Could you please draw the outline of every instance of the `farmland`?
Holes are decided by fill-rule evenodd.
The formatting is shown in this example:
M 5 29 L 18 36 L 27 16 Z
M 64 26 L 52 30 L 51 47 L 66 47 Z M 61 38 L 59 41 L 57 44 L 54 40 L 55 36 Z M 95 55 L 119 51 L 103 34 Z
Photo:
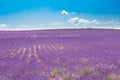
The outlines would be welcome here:
M 69 29 L 67 30 L 41 30 L 21 31 L 0 31 L 0 80 L 120 80 L 120 30 L 116 30 L 92 29 Z

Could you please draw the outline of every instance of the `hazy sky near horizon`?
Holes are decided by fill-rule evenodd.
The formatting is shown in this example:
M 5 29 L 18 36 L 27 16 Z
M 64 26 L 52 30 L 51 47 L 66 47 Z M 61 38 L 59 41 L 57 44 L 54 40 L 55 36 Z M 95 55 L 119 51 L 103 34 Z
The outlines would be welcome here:
M 0 0 L 0 30 L 13 29 L 47 29 L 71 28 L 89 28 L 93 27 L 98 28 L 100 27 L 105 28 L 120 28 L 120 0 Z

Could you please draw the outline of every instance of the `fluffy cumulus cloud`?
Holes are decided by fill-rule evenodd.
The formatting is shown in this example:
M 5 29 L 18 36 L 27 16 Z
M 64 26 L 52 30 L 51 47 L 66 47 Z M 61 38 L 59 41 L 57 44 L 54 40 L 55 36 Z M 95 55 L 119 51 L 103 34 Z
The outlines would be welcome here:
M 100 24 L 100 22 L 96 20 L 92 20 L 92 22 L 91 20 L 92 24 Z
M 73 17 L 75 18 L 71 18 L 69 21 L 69 23 L 75 24 L 79 23 L 79 18 L 77 17 Z
M 62 10 L 61 13 L 63 15 L 68 15 L 68 12 L 64 10 Z
M 10 24 L 0 24 L 0 28 L 7 28 L 9 25 Z
M 89 20 L 82 18 L 75 17 L 68 20 L 68 22 L 72 24 L 80 24 L 84 25 L 93 24 L 99 24 L 101 23 L 96 20 Z

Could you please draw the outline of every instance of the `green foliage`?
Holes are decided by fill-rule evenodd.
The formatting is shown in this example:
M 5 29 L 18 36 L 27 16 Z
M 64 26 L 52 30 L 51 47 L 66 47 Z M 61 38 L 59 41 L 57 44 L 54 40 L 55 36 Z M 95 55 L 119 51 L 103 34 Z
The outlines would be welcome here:
M 81 71 L 82 75 L 89 75 L 91 71 L 89 70 L 91 69 L 86 68 Z
M 64 69 L 62 68 L 58 68 L 54 69 L 52 73 L 55 75 L 57 75 L 61 73 Z
M 61 76 L 60 80 L 77 80 L 77 77 L 72 75 L 73 76 L 68 75 L 70 76 L 67 75 L 62 77 Z
M 117 76 L 112 74 L 113 75 L 108 75 L 106 78 L 106 80 L 118 80 L 118 77 Z
M 69 80 L 69 77 L 68 76 L 64 76 L 59 79 L 61 80 Z

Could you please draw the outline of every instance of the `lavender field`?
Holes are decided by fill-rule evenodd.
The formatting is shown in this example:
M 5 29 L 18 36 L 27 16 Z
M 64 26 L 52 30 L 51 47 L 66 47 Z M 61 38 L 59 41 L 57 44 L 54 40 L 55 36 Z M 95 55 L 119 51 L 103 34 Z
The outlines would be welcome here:
M 111 30 L 83 29 L 79 30 L 71 29 L 69 30 L 41 30 L 21 31 L 0 31 L 0 80 L 120 80 L 120 30 Z

